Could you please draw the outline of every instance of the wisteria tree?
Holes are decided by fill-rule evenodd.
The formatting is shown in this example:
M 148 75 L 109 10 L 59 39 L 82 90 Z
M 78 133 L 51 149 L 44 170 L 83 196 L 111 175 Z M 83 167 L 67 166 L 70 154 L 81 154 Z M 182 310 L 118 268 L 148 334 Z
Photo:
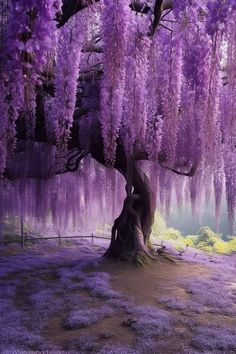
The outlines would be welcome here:
M 83 158 L 89 154 L 100 163 L 121 172 L 126 182 L 126 197 L 121 213 L 114 222 L 110 247 L 106 253 L 106 257 L 142 256 L 155 259 L 149 241 L 156 203 L 155 191 L 158 179 L 159 195 L 169 209 L 171 188 L 175 186 L 178 203 L 183 203 L 183 183 L 176 176 L 188 176 L 191 202 L 194 211 L 204 188 L 213 183 L 215 196 L 216 229 L 219 219 L 222 196 L 225 192 L 228 208 L 229 224 L 232 231 L 236 201 L 236 27 L 234 21 L 236 10 L 236 0 L 40 0 L 0 0 L 0 54 L 1 91 L 0 102 L 1 119 L 0 134 L 0 171 L 3 177 L 11 179 L 24 176 L 41 178 L 78 169 Z M 140 160 L 152 161 L 159 166 L 151 183 L 140 167 Z M 35 151 L 43 144 L 47 146 L 47 158 L 40 163 L 35 160 Z

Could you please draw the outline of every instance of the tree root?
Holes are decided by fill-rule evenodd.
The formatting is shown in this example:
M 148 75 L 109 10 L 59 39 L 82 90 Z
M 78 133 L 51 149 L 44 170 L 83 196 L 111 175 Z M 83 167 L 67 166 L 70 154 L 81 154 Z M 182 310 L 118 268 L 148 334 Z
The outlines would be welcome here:
M 138 266 L 142 266 L 149 265 L 155 262 L 158 262 L 159 260 L 157 256 L 154 257 L 154 256 L 146 252 L 139 252 L 141 251 L 137 252 L 133 261 L 134 264 Z
M 179 262 L 172 256 L 165 253 L 164 252 L 161 256 L 165 259 L 169 261 L 170 262 L 175 263 L 173 264 L 179 265 Z
M 156 250 L 155 252 L 161 257 L 167 260 L 176 264 L 178 264 L 178 262 L 177 262 L 175 257 L 170 255 L 171 254 L 167 254 L 166 252 L 166 248 L 167 247 L 163 246 L 162 247 Z
M 173 263 L 177 265 L 179 265 L 179 263 L 177 259 L 173 256 L 167 253 L 166 252 L 165 250 L 161 249 L 155 249 L 152 247 L 147 246 L 147 247 L 127 251 L 125 250 L 119 254 L 119 252 L 114 252 L 114 250 L 108 249 L 104 255 L 102 255 L 106 258 L 111 259 L 115 259 L 127 262 L 134 265 L 139 266 L 151 265 L 151 264 L 159 262 L 161 263 L 162 260 L 166 260 Z
M 146 250 L 139 250 L 137 251 L 128 252 L 126 251 L 122 252 L 119 258 L 119 259 L 133 264 L 139 266 L 149 265 L 153 263 L 159 262 L 158 255 L 153 253 Z

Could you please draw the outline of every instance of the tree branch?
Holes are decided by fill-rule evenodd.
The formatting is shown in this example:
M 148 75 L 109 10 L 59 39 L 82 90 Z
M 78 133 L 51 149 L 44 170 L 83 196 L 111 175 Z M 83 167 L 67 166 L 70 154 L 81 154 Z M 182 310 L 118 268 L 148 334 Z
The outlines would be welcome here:
M 164 11 L 169 9 L 173 9 L 173 0 L 164 0 L 162 4 L 162 11 Z
M 78 12 L 92 5 L 94 5 L 94 3 L 101 1 L 99 0 L 63 0 L 62 13 L 61 18 L 57 19 L 58 23 L 57 27 L 60 28 L 74 15 Z M 173 0 L 156 0 L 154 10 L 154 19 L 152 27 L 152 33 L 154 34 L 155 31 L 159 23 L 162 11 L 173 8 Z M 145 5 L 141 7 L 136 4 L 131 3 L 129 6 L 133 11 L 141 13 L 146 14 L 150 13 L 151 9 L 148 5 Z
M 66 163 L 65 167 L 67 172 L 74 172 L 79 169 L 79 165 L 82 159 L 87 155 L 88 155 L 88 152 L 84 150 L 81 151 L 76 149 L 76 151 L 72 151 L 70 152 L 68 157 Z
M 160 21 L 160 20 L 162 13 L 162 6 L 163 0 L 156 0 L 155 3 L 154 10 L 153 15 L 154 13 L 154 18 L 149 35 L 152 36 L 153 36 Z
M 85 0 L 87 1 L 81 0 L 63 0 L 62 13 L 62 15 L 57 26 L 59 28 L 60 28 L 74 15 L 78 12 L 94 4 L 94 3 L 100 1 L 98 0 Z
M 197 168 L 197 165 L 196 164 L 192 166 L 190 170 L 188 171 L 190 172 L 186 172 L 180 171 L 170 167 L 162 165 L 161 163 L 160 166 L 173 172 L 176 174 L 184 176 L 192 177 L 195 173 Z

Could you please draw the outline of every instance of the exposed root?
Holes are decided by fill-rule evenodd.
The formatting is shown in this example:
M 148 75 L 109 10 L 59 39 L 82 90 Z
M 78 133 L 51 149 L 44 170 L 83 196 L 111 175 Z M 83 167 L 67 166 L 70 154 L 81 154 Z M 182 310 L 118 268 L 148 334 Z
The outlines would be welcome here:
M 176 264 L 178 264 L 178 263 L 175 257 L 171 255 L 166 253 L 166 248 L 167 247 L 163 246 L 162 247 L 156 250 L 155 251 L 157 255 L 158 253 L 158 256 L 163 258 L 167 260 Z
M 179 263 L 174 256 L 158 250 L 154 250 L 153 248 L 149 249 L 150 248 L 146 247 L 143 249 L 136 250 L 130 251 L 125 251 L 121 252 L 118 256 L 118 253 L 114 254 L 113 252 L 108 252 L 108 251 L 104 254 L 104 258 L 121 260 L 137 266 L 141 266 L 150 265 L 157 262 L 161 262 L 162 260 L 166 260 L 173 263 L 177 265 L 179 265 Z
M 120 255 L 119 259 L 130 263 L 139 266 L 149 265 L 151 264 L 159 261 L 158 256 L 157 254 L 153 254 L 150 250 L 150 252 L 146 250 L 137 250 L 139 251 L 126 252 L 128 251 L 123 251 Z
M 139 252 L 141 251 L 137 252 L 133 261 L 134 264 L 138 266 L 150 265 L 151 264 L 154 262 L 158 262 L 159 261 L 158 257 L 146 252 Z
M 168 260 L 168 261 L 173 263 L 177 265 L 179 264 L 177 260 L 172 256 L 168 254 L 164 253 L 161 255 L 164 259 Z

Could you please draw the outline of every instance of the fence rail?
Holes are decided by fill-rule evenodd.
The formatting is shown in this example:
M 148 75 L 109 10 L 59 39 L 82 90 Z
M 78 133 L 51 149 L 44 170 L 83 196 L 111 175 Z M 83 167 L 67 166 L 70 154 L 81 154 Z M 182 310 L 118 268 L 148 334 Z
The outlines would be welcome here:
M 24 229 L 24 221 L 22 215 L 20 218 L 20 235 L 15 235 L 19 237 L 17 237 L 10 239 L 7 240 L 3 235 L 3 240 L 0 240 L 0 244 L 6 244 L 10 243 L 17 242 L 21 244 L 22 248 L 24 248 L 25 244 L 25 242 L 35 241 L 50 240 L 58 240 L 59 246 L 61 246 L 61 240 L 64 239 L 77 239 L 81 238 L 82 239 L 87 238 L 91 238 L 92 245 L 94 240 L 95 239 L 99 239 L 110 240 L 110 237 L 98 236 L 93 234 L 89 235 L 81 235 L 61 236 L 59 232 L 58 231 L 58 236 L 44 237 L 36 237 L 32 234 L 28 234 Z M 163 242 L 162 240 L 161 244 L 151 243 L 155 246 L 163 246 Z
M 58 240 L 60 246 L 61 242 L 61 240 L 66 239 L 84 239 L 86 238 L 91 239 L 91 240 L 93 244 L 94 239 L 99 239 L 110 240 L 110 237 L 99 236 L 91 234 L 92 235 L 82 235 L 64 236 L 58 235 L 60 236 L 42 237 L 34 237 L 34 235 L 30 235 L 22 233 L 19 236 L 11 239 L 7 239 L 4 237 L 3 236 L 3 240 L 0 241 L 0 244 L 17 243 L 21 243 L 22 248 L 24 248 L 26 242 L 36 241 L 53 240 Z
M 110 237 L 99 236 L 97 235 L 92 234 L 90 235 L 62 236 L 61 235 L 48 237 L 34 237 L 34 235 L 29 235 L 21 232 L 21 234 L 18 238 L 10 239 L 9 240 L 5 239 L 1 240 L 0 244 L 19 243 L 21 244 L 22 248 L 24 248 L 26 243 L 33 241 L 55 240 L 58 240 L 59 246 L 61 246 L 61 240 L 64 239 L 82 239 L 87 238 L 91 239 L 91 242 L 93 245 L 94 239 L 101 239 L 105 240 L 110 241 Z M 151 243 L 155 246 L 163 246 L 163 244 Z

